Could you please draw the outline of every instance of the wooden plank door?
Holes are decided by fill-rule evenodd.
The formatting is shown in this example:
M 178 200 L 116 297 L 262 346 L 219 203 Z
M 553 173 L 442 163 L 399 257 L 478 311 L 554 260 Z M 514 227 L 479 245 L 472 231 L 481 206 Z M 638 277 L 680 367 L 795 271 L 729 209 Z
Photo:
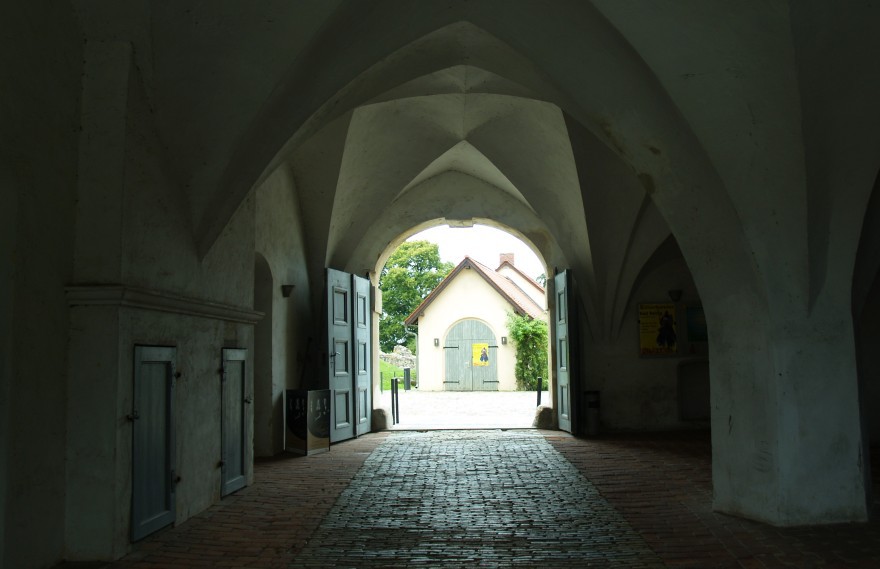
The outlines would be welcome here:
M 355 399 L 353 391 L 354 380 L 353 367 L 353 320 L 352 279 L 349 273 L 327 268 L 326 273 L 327 339 L 327 365 L 331 395 L 331 415 L 330 438 L 331 443 L 349 439 L 355 437 Z
M 176 348 L 162 347 L 136 346 L 134 356 L 133 412 L 128 417 L 133 427 L 132 450 L 132 478 L 131 539 L 135 542 L 175 521 L 175 451 L 173 410 L 175 374 Z
M 222 349 L 221 406 L 221 495 L 225 496 L 240 489 L 246 485 L 246 450 L 247 432 L 246 425 L 247 405 L 251 403 L 251 397 L 247 394 L 246 373 L 247 349 Z
M 444 348 L 444 356 L 445 361 L 443 386 L 445 391 L 460 391 L 464 377 L 463 360 L 459 353 L 461 350 L 457 344 L 452 345 L 448 339 Z
M 488 365 L 482 366 L 471 365 L 472 379 L 472 389 L 475 391 L 497 391 L 499 386 L 498 373 L 498 363 L 497 361 L 498 349 L 497 345 L 490 343 L 487 350 Z
M 575 407 L 576 399 L 577 371 L 576 358 L 577 352 L 575 303 L 571 271 L 563 271 L 556 275 L 554 281 L 556 304 L 556 319 L 555 323 L 556 339 L 556 363 L 557 416 L 560 429 L 571 433 L 576 426 L 576 414 Z
M 372 320 L 371 283 L 368 279 L 352 275 L 352 286 L 354 302 L 354 311 L 353 342 L 355 353 L 355 369 L 354 387 L 356 406 L 356 435 L 360 436 L 371 431 L 372 405 L 372 345 L 371 341 L 372 327 Z
M 498 389 L 497 347 L 494 334 L 486 324 L 476 319 L 467 319 L 456 323 L 447 335 L 445 346 L 446 376 L 445 389 L 451 391 L 493 391 Z M 476 365 L 474 361 L 475 357 L 474 346 L 485 347 L 487 351 L 485 365 Z

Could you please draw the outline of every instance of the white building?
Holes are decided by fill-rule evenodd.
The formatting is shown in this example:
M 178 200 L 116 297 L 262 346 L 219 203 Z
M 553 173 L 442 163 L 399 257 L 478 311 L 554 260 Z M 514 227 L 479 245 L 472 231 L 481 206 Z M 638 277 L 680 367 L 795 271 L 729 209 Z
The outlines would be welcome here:
M 517 389 L 514 369 L 516 358 L 516 347 L 508 340 L 507 319 L 510 312 L 527 315 L 533 318 L 547 320 L 546 301 L 543 287 L 514 266 L 512 254 L 502 255 L 499 267 L 495 271 L 468 256 L 454 269 L 406 320 L 407 325 L 417 324 L 419 331 L 418 355 L 420 389 L 435 391 L 508 391 Z

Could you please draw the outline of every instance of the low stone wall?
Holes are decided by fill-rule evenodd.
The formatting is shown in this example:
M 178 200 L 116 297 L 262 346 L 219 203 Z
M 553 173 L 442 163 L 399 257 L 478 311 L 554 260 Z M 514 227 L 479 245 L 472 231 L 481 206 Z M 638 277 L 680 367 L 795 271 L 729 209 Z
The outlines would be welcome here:
M 416 369 L 416 357 L 409 349 L 404 346 L 396 346 L 391 354 L 388 354 L 380 352 L 379 356 L 380 360 L 400 368 L 407 368 Z

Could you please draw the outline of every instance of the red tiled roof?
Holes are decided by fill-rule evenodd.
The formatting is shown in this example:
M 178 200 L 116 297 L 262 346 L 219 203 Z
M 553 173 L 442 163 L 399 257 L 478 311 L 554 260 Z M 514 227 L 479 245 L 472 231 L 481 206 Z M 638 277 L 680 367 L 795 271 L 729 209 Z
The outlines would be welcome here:
M 411 325 L 416 323 L 420 314 L 433 302 L 459 273 L 466 268 L 472 268 L 481 276 L 506 300 L 511 304 L 517 313 L 527 315 L 533 318 L 542 318 L 545 311 L 517 285 L 513 281 L 471 258 L 466 256 L 443 280 L 405 320 L 406 325 Z M 540 285 L 534 283 L 541 289 Z

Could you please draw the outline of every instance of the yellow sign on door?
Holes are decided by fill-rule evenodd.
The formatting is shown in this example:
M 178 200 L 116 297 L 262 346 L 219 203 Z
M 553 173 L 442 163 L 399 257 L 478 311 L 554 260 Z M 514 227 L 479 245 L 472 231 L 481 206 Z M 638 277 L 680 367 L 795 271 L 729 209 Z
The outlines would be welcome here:
M 474 343 L 472 346 L 472 366 L 489 366 L 489 343 Z

